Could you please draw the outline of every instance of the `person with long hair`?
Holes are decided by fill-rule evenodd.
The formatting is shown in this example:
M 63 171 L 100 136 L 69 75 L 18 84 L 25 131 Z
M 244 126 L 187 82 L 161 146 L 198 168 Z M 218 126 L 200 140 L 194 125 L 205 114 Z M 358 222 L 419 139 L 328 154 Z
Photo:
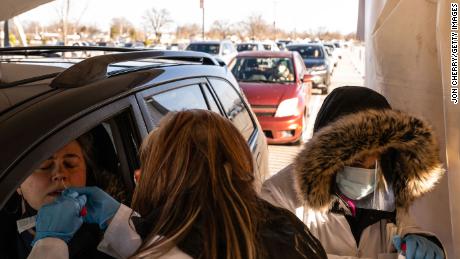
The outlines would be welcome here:
M 280 258 L 326 258 L 326 254 L 318 241 L 295 215 L 284 209 L 278 208 L 259 198 L 255 190 L 255 183 L 253 159 L 248 144 L 231 122 L 218 114 L 203 110 L 189 110 L 168 114 L 161 122 L 158 128 L 150 133 L 144 141 L 140 151 L 141 165 L 141 175 L 133 197 L 132 210 L 118 203 L 98 188 L 74 188 L 63 194 L 69 198 L 62 202 L 58 201 L 52 204 L 53 208 L 40 215 L 45 223 L 43 227 L 44 232 L 50 233 L 47 237 L 58 237 L 60 232 L 73 232 L 81 221 L 108 225 L 104 238 L 99 247 L 111 255 L 118 257 L 147 258 L 215 258 L 238 259 Z M 70 208 L 73 200 L 75 211 L 66 217 L 66 223 L 61 226 L 47 226 L 46 221 L 58 216 L 60 210 Z M 82 206 L 86 206 L 88 214 L 83 217 L 78 213 Z M 86 204 L 77 201 L 83 196 L 88 199 Z M 79 196 L 69 195 L 69 192 L 77 192 Z

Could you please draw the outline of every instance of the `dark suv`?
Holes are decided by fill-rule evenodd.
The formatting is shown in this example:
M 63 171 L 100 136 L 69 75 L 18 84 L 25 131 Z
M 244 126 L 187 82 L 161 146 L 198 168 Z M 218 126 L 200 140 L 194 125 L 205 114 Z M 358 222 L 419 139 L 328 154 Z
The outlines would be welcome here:
M 185 109 L 208 109 L 230 119 L 246 139 L 253 154 L 257 174 L 264 180 L 267 170 L 267 146 L 264 134 L 231 72 L 224 66 L 220 66 L 214 58 L 204 53 L 181 51 L 151 51 L 111 48 L 87 47 L 36 47 L 0 49 L 0 145 L 1 149 L 0 164 L 0 219 L 4 225 L 5 214 L 10 201 L 16 194 L 17 187 L 45 160 L 61 147 L 83 134 L 91 133 L 95 137 L 98 153 L 95 157 L 101 165 L 122 179 L 125 192 L 130 194 L 134 189 L 133 174 L 139 167 L 138 149 L 142 139 L 154 128 L 166 113 Z M 72 58 L 77 51 L 105 53 L 111 50 L 111 54 L 95 56 L 83 60 Z M 0 243 L 9 241 L 2 228 Z

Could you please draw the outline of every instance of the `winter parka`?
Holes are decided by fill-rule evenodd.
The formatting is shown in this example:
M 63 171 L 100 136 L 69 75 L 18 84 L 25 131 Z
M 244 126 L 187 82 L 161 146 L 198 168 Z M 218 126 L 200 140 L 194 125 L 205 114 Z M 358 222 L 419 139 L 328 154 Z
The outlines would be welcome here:
M 398 111 L 387 109 L 385 110 L 368 110 L 343 116 L 319 130 L 304 147 L 293 163 L 265 182 L 262 189 L 262 197 L 275 205 L 287 208 L 293 212 L 303 207 L 304 222 L 323 245 L 329 257 L 356 258 L 396 258 L 397 254 L 392 244 L 392 238 L 395 234 L 404 235 L 410 233 L 423 235 L 442 247 L 434 234 L 420 230 L 409 217 L 408 210 L 413 201 L 431 190 L 443 175 L 444 171 L 440 162 L 438 146 L 430 126 L 421 120 Z M 358 213 L 363 214 L 363 219 L 354 226 L 350 212 L 335 192 L 335 175 L 347 164 L 364 155 L 377 152 L 381 154 L 380 162 L 383 175 L 392 186 L 394 191 L 396 210 L 392 213 L 361 209 Z

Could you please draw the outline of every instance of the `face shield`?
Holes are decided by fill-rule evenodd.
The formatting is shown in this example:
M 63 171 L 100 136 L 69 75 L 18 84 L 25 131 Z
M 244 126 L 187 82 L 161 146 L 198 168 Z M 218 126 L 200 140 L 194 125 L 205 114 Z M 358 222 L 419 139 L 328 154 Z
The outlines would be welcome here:
M 376 160 L 374 168 L 370 169 L 356 167 L 346 166 L 336 174 L 336 182 L 338 195 L 351 207 L 384 211 L 395 211 L 395 199 L 392 185 L 386 181 L 384 176 L 377 161 Z

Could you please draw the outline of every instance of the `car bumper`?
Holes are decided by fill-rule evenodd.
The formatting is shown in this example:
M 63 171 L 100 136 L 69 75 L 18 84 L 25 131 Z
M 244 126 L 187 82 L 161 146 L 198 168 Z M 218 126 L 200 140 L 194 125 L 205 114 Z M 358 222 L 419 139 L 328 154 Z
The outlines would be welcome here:
M 309 73 L 312 77 L 312 82 L 313 88 L 325 88 L 327 87 L 325 84 L 327 80 L 328 75 L 328 71 L 326 70 L 323 70 L 319 71 L 310 71 L 310 73 Z
M 267 139 L 268 144 L 279 144 L 296 142 L 300 138 L 302 131 L 302 115 L 297 116 L 277 117 L 270 117 L 258 116 L 258 119 Z

